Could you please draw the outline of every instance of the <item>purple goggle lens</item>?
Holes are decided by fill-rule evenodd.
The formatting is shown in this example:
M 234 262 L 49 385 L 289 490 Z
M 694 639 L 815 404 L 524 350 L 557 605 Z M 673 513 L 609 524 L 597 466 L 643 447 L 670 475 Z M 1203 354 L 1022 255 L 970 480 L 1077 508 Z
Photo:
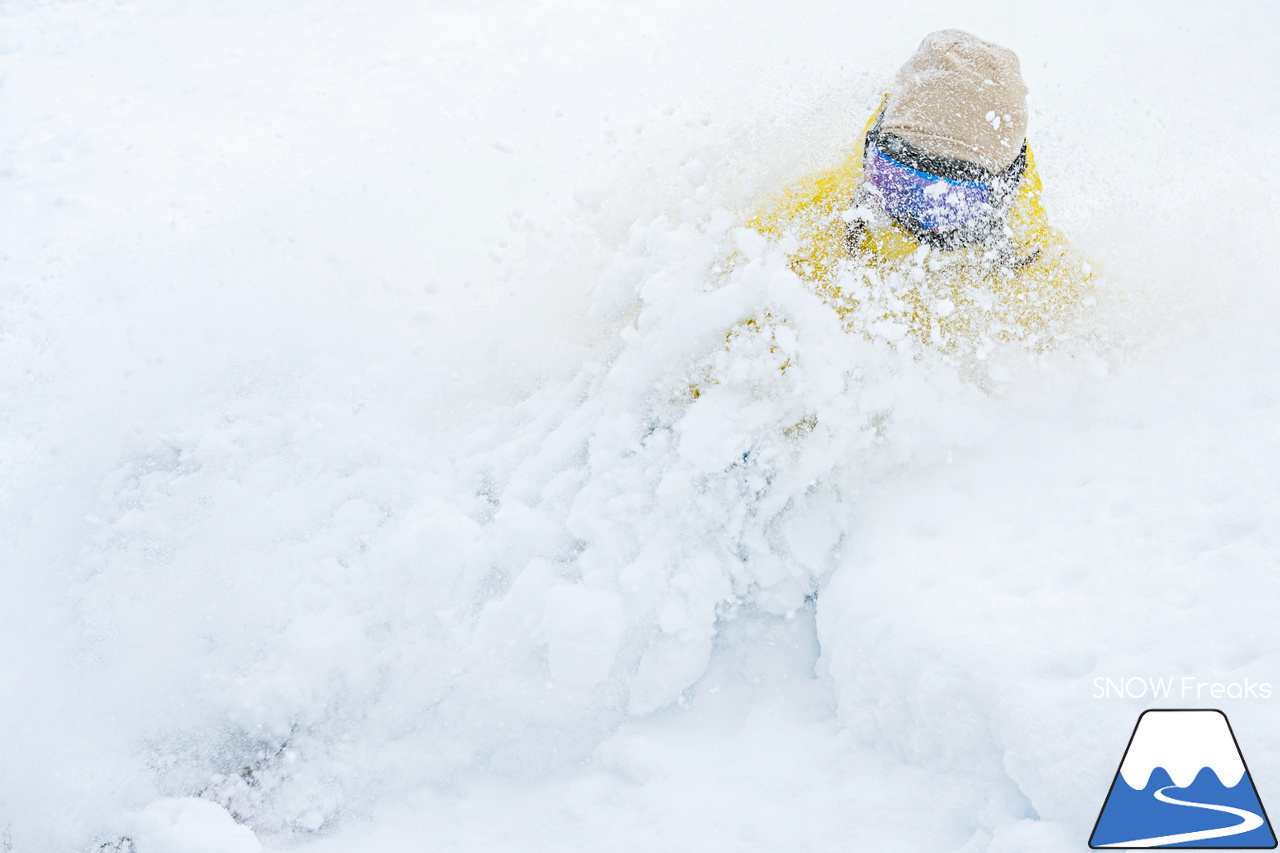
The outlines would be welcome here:
M 924 231 L 945 232 L 963 229 L 989 217 L 993 209 L 993 187 L 991 183 L 966 181 L 943 178 L 914 169 L 888 156 L 872 143 L 868 145 L 865 163 L 866 178 L 886 213 L 896 218 L 908 218 Z

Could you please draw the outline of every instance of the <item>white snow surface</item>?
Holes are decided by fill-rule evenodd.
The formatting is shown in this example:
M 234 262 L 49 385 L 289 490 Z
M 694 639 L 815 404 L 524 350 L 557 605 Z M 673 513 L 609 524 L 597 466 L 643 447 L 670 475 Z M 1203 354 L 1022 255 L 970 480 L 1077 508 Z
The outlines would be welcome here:
M 1222 784 L 1233 788 L 1245 774 L 1246 769 L 1224 713 L 1214 710 L 1188 710 L 1166 711 L 1153 710 L 1145 713 L 1140 719 L 1120 767 L 1120 773 L 1128 785 L 1137 790 L 1144 790 L 1155 767 L 1164 767 L 1177 787 L 1190 786 L 1203 768 L 1211 768 Z
M 208 800 L 194 797 L 176 797 L 159 799 L 149 804 L 133 818 L 128 837 L 139 853 L 260 853 L 263 847 L 249 827 L 238 824 L 224 808 Z
M 16 1 L 0 5 L 0 572 L 0 850 L 295 850 L 1079 850 L 1085 842 L 1143 700 L 1094 699 L 1094 678 L 1134 675 L 1280 683 L 1280 346 L 1276 270 L 1277 9 L 1269 3 L 975 4 L 731 3 L 432 2 L 182 3 L 159 0 Z M 1102 271 L 1098 297 L 1055 341 L 950 359 L 892 333 L 851 336 L 786 267 L 782 249 L 739 227 L 745 213 L 794 178 L 837 161 L 900 63 L 927 32 L 955 25 L 1017 50 L 1032 94 L 1031 131 L 1051 216 Z M 1241 738 L 1262 797 L 1280 773 L 1274 699 L 1219 700 Z

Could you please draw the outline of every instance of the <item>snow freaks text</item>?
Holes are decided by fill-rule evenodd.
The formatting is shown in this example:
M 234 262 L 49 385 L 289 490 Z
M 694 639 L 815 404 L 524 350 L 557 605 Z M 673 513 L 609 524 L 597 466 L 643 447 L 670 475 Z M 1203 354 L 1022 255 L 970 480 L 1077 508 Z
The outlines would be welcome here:
M 1202 680 L 1194 676 L 1164 677 L 1137 676 L 1116 678 L 1099 676 L 1093 679 L 1093 699 L 1166 699 L 1170 698 L 1191 700 L 1216 699 L 1270 699 L 1273 692 L 1270 682 L 1260 682 L 1245 678 L 1241 681 L 1222 682 Z

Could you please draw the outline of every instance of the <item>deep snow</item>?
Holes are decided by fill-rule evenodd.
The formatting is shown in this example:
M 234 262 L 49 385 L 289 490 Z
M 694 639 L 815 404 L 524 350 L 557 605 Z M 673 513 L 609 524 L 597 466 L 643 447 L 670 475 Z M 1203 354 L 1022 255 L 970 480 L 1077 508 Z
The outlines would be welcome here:
M 668 849 L 1065 850 L 1082 848 L 1143 700 L 1094 699 L 1094 678 L 1169 675 L 1276 683 L 1280 360 L 1273 267 L 1276 12 L 1266 5 L 1112 4 L 1030 12 L 1019 4 L 808 5 L 784 16 L 772 4 L 548 3 L 352 4 L 13 3 L 0 8 L 2 270 L 0 408 L 1 681 L 0 846 L 15 850 L 167 850 Z M 1010 345 L 977 362 L 846 333 L 786 269 L 780 251 L 736 227 L 745 211 L 788 181 L 838 158 L 899 63 L 927 31 L 959 25 L 1018 50 L 1032 94 L 1032 135 L 1051 216 L 1103 272 L 1097 301 L 1048 352 Z M 1229 714 L 1265 804 L 1280 768 L 1272 699 L 1199 699 Z M 768 316 L 787 323 L 743 334 L 743 319 Z

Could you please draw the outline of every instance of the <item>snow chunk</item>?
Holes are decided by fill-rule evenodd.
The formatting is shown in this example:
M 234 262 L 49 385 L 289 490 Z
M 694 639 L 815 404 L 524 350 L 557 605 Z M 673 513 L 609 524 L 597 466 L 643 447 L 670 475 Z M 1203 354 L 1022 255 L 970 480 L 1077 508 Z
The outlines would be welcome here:
M 135 815 L 131 834 L 137 853 L 259 853 L 263 848 L 255 834 L 247 827 L 237 824 L 225 809 L 210 801 L 192 797 L 160 799 L 150 804 Z
M 589 689 L 605 679 L 613 666 L 625 623 L 621 597 L 614 593 L 589 589 L 580 584 L 559 584 L 544 594 L 544 614 L 536 630 L 537 637 L 547 643 L 550 674 L 556 684 L 571 690 Z
M 691 160 L 684 165 L 683 173 L 686 180 L 694 187 L 701 187 L 706 180 L 707 174 L 707 168 L 700 160 Z

